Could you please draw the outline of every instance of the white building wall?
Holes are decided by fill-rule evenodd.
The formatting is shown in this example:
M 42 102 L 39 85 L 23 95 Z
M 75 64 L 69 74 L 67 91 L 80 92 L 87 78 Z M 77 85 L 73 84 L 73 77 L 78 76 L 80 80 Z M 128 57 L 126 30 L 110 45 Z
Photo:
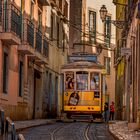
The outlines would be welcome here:
M 86 5 L 86 28 L 88 32 L 89 22 L 89 10 L 92 10 L 96 12 L 96 39 L 97 43 L 105 43 L 104 40 L 104 24 L 101 19 L 100 17 L 100 13 L 99 11 L 102 6 L 102 5 L 106 5 L 107 11 L 108 11 L 108 15 L 111 16 L 111 19 L 114 20 L 116 19 L 116 7 L 112 2 L 112 0 L 87 0 Z M 98 61 L 101 62 L 102 65 L 104 65 L 104 57 L 110 57 L 111 61 L 110 64 L 111 68 L 110 71 L 110 75 L 106 75 L 107 91 L 106 93 L 109 98 L 109 103 L 111 103 L 111 101 L 115 101 L 115 77 L 114 60 L 114 51 L 107 50 L 103 49 L 101 54 L 98 57 Z M 116 32 L 116 28 L 112 23 L 111 25 L 111 48 L 109 49 L 113 50 L 115 48 Z

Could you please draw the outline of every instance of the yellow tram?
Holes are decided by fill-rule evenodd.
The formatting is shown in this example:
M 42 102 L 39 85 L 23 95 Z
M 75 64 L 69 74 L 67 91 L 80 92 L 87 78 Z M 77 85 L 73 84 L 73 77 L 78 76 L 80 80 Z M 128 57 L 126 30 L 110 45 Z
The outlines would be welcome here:
M 104 77 L 102 73 L 103 71 L 103 66 L 100 64 L 96 62 L 84 61 L 74 61 L 76 62 L 69 63 L 63 66 L 62 69 L 62 73 L 64 76 L 63 80 L 64 84 L 63 91 L 63 111 L 68 114 L 67 115 L 70 119 L 72 116 L 73 115 L 78 114 L 82 114 L 82 115 L 86 114 L 93 116 L 93 118 L 97 118 L 101 117 L 101 113 L 102 113 L 104 97 L 103 92 L 104 82 L 103 77 Z

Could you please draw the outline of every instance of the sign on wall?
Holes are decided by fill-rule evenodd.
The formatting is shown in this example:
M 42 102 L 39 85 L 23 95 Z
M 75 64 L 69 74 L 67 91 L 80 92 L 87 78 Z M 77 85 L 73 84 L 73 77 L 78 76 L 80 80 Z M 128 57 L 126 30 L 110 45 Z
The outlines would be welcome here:
M 121 56 L 130 55 L 131 55 L 132 51 L 131 48 L 121 48 Z

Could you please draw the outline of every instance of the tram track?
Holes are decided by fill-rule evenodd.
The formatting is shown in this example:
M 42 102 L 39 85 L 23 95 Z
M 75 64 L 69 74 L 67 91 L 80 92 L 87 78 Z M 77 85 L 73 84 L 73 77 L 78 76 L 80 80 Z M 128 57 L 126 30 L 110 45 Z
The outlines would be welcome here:
M 66 127 L 66 125 L 58 127 L 57 128 L 53 130 L 54 131 L 50 133 L 51 139 L 52 140 L 56 140 L 55 133 L 56 133 L 62 129 L 72 125 L 74 124 L 68 124 Z
M 89 123 L 86 128 L 84 135 L 85 136 L 85 140 L 90 140 L 90 137 L 89 139 L 88 134 L 90 127 L 91 124 Z

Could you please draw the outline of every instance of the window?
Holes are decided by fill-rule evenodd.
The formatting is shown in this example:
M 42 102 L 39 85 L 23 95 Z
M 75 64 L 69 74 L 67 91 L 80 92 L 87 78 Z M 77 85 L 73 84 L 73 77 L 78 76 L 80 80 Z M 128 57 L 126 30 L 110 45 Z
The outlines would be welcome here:
M 0 24 L 1 26 L 2 18 L 2 1 L 0 1 Z
M 95 43 L 96 41 L 96 12 L 92 11 L 89 11 L 89 36 L 90 34 L 89 38 L 91 43 Z
M 88 90 L 88 73 L 87 72 L 79 71 L 81 72 L 76 72 L 76 84 L 77 90 Z
M 90 89 L 93 90 L 99 90 L 100 86 L 99 88 L 99 73 L 91 73 L 90 76 Z
M 56 101 L 54 102 L 57 102 L 57 98 L 58 90 L 58 77 L 55 77 L 55 93 Z
M 38 10 L 38 29 L 41 30 L 42 22 L 42 11 L 40 10 Z
M 63 49 L 63 53 L 65 50 L 65 32 L 63 27 L 63 43 L 62 41 Z
M 106 16 L 106 21 L 108 22 L 105 22 L 104 27 L 104 34 L 105 38 L 104 39 L 106 43 L 107 47 L 110 47 L 110 43 L 111 31 L 111 25 L 109 21 L 111 20 L 111 17 L 110 16 Z
M 50 36 L 52 40 L 53 38 L 53 21 L 54 23 L 53 18 L 53 14 L 51 14 L 51 33 Z
M 31 0 L 30 9 L 30 19 L 33 20 L 34 16 L 34 2 L 35 1 Z
M 64 11 L 64 15 L 67 19 L 68 17 L 68 4 L 66 0 L 65 0 Z
M 59 47 L 59 23 L 57 23 L 57 47 Z
M 70 89 L 74 89 L 74 73 L 72 72 L 66 72 L 65 85 L 65 89 L 69 90 Z
M 104 63 L 107 75 L 108 74 L 110 74 L 110 58 L 108 57 L 104 57 Z
M 7 93 L 8 89 L 8 55 L 5 51 L 4 53 L 3 60 L 3 93 Z
M 24 62 L 20 61 L 19 66 L 19 96 L 21 97 L 22 96 L 23 82 L 23 63 Z

